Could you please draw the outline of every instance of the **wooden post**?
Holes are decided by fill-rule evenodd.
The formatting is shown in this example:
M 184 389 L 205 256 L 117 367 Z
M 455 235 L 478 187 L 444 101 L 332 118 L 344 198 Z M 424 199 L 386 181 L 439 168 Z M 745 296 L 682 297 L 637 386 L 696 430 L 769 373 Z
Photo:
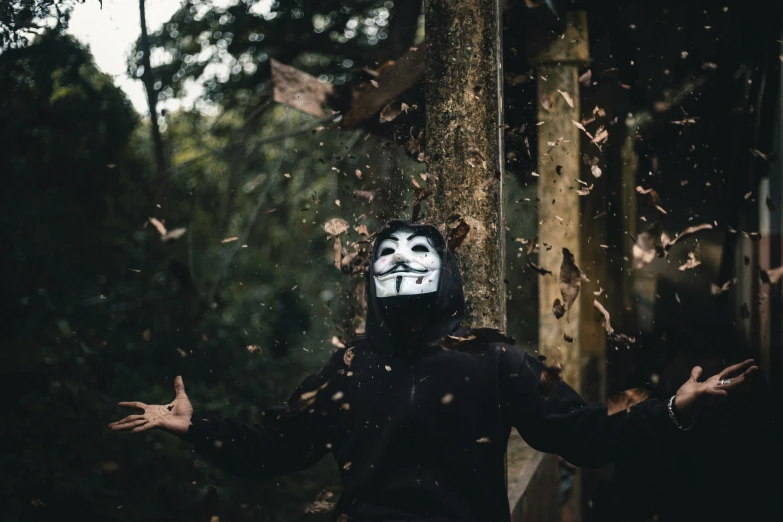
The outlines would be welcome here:
M 564 28 L 553 31 L 548 28 L 534 33 L 529 41 L 528 48 L 531 61 L 537 68 L 538 99 L 547 101 L 538 104 L 538 166 L 539 230 L 538 241 L 540 245 L 539 266 L 553 272 L 554 276 L 542 276 L 539 281 L 539 307 L 540 311 L 539 350 L 552 363 L 560 363 L 563 367 L 563 378 L 578 390 L 582 389 L 580 362 L 582 347 L 580 322 L 584 311 L 577 300 L 566 316 L 558 321 L 552 310 L 554 301 L 561 298 L 558 274 L 563 257 L 562 249 L 567 248 L 575 257 L 578 266 L 582 260 L 580 198 L 576 191 L 581 171 L 580 130 L 572 123 L 581 121 L 578 75 L 578 66 L 587 62 L 588 56 L 587 21 L 585 12 L 568 12 Z M 564 333 L 574 339 L 573 343 L 564 343 Z
M 505 252 L 502 209 L 502 177 L 503 163 L 502 136 L 503 110 L 502 93 L 501 11 L 499 0 L 430 0 L 425 3 L 425 30 L 428 44 L 425 62 L 426 137 L 426 155 L 430 174 L 435 176 L 433 194 L 429 202 L 427 220 L 440 226 L 447 236 L 454 230 L 459 230 L 456 225 L 463 221 L 470 228 L 457 251 L 463 275 L 467 309 L 467 319 L 473 327 L 494 327 L 505 331 L 505 303 L 504 272 Z
M 588 61 L 587 15 L 583 12 L 567 12 L 564 27 L 537 27 L 530 35 L 527 47 L 530 60 L 537 70 L 537 112 L 538 134 L 537 154 L 538 182 L 538 241 L 540 245 L 538 259 L 539 266 L 554 273 L 539 277 L 539 352 L 547 358 L 549 364 L 561 364 L 563 371 L 563 378 L 578 391 L 585 392 L 582 366 L 596 355 L 587 353 L 584 335 L 591 336 L 592 329 L 583 327 L 586 317 L 592 320 L 593 312 L 585 306 L 586 299 L 577 299 L 568 313 L 559 320 L 552 311 L 555 300 L 562 299 L 558 274 L 566 247 L 574 256 L 577 266 L 587 266 L 583 246 L 586 236 L 583 231 L 582 204 L 578 191 L 582 172 L 581 149 L 582 131 L 573 123 L 581 120 L 578 67 Z M 583 483 L 581 473 L 575 473 L 568 501 L 563 507 L 560 519 L 573 522 L 581 519 Z M 566 335 L 574 340 L 568 343 L 563 339 Z

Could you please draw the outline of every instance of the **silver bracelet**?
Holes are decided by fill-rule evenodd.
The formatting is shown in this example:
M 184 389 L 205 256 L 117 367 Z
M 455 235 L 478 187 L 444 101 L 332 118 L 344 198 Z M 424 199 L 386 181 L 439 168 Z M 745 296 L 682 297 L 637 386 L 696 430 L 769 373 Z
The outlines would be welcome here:
M 669 400 L 667 406 L 668 413 L 670 418 L 675 425 L 680 429 L 686 431 L 690 429 L 693 425 L 695 421 L 695 417 L 691 422 L 689 426 L 685 427 L 680 424 L 676 418 L 673 409 L 675 397 L 674 394 Z

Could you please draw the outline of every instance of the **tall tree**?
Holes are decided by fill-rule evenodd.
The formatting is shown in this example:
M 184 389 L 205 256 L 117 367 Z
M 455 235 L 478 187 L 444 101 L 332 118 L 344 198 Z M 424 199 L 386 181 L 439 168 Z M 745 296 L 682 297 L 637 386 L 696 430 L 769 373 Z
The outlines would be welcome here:
M 166 170 L 166 165 L 163 142 L 158 122 L 157 103 L 157 95 L 152 70 L 150 56 L 151 49 L 146 24 L 145 0 L 139 0 L 142 63 L 143 67 L 142 80 L 144 84 L 147 96 L 151 131 L 154 148 L 154 155 L 156 170 L 156 200 L 158 204 L 162 205 L 164 197 L 164 186 Z

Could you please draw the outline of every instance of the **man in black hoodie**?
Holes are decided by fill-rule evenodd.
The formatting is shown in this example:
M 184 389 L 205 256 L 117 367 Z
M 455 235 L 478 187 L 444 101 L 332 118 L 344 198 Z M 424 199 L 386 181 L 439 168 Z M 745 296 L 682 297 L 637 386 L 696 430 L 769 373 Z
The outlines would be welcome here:
M 114 430 L 145 431 L 154 427 L 173 433 L 194 445 L 195 450 L 226 470 L 248 478 L 265 479 L 310 467 L 331 451 L 339 466 L 344 489 L 332 516 L 336 521 L 458 521 L 507 522 L 510 518 L 505 481 L 504 457 L 511 428 L 516 428 L 529 445 L 541 451 L 559 454 L 577 466 L 598 466 L 644 451 L 649 445 L 673 443 L 688 429 L 704 398 L 727 394 L 756 369 L 751 360 L 731 367 L 700 383 L 701 368 L 695 367 L 690 378 L 668 402 L 649 399 L 623 412 L 609 415 L 605 404 L 589 404 L 535 357 L 514 346 L 498 331 L 460 326 L 464 311 L 462 283 L 457 261 L 436 227 L 395 219 L 376 238 L 368 272 L 368 313 L 365 336 L 334 352 L 321 370 L 305 379 L 285 404 L 266 410 L 260 424 L 251 426 L 231 419 L 207 418 L 194 412 L 180 376 L 175 379 L 176 398 L 169 405 L 148 405 L 134 401 L 119 404 L 144 410 L 109 425 Z

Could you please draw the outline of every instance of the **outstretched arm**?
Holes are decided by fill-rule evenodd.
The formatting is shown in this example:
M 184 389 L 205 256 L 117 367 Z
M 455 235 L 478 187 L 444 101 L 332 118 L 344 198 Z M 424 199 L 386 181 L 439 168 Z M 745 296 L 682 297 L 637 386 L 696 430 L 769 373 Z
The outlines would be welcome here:
M 688 428 L 691 419 L 706 397 L 726 395 L 732 389 L 741 384 L 756 368 L 750 360 L 731 367 L 703 382 L 698 382 L 702 368 L 694 368 L 690 379 L 679 389 L 673 402 L 674 420 L 666 402 L 650 398 L 625 411 L 609 415 L 606 405 L 599 403 L 587 403 L 575 390 L 548 371 L 544 364 L 521 349 L 511 346 L 501 353 L 499 374 L 503 411 L 508 421 L 532 447 L 540 451 L 558 454 L 577 466 L 594 467 L 626 458 L 652 444 L 671 442 L 683 433 L 681 427 Z M 548 379 L 551 390 L 541 384 Z M 732 376 L 730 382 L 724 382 Z
M 329 437 L 331 424 L 336 418 L 337 404 L 329 399 L 329 386 L 339 370 L 344 366 L 342 353 L 338 350 L 322 369 L 304 380 L 284 405 L 272 407 L 263 412 L 261 422 L 252 425 L 231 419 L 207 417 L 193 411 L 180 377 L 174 382 L 177 393 L 175 401 L 169 405 L 151 406 L 139 402 L 121 403 L 119 405 L 144 409 L 144 414 L 130 416 L 109 426 L 114 430 L 131 429 L 135 432 L 156 428 L 173 433 L 194 445 L 194 449 L 223 469 L 240 476 L 262 480 L 303 469 L 317 463 L 330 450 Z

